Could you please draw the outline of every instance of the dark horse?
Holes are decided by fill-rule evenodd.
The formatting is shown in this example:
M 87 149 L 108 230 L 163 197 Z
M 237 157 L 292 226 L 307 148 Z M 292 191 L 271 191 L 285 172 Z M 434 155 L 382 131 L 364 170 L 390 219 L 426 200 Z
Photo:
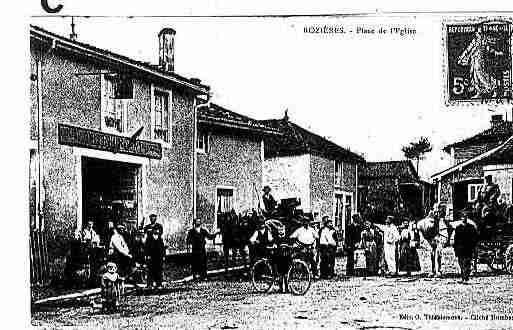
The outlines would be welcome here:
M 240 254 L 243 259 L 244 268 L 249 266 L 250 253 L 249 248 L 249 239 L 257 227 L 258 219 L 255 210 L 251 214 L 241 215 L 237 215 L 234 209 L 230 213 L 224 214 L 220 222 L 220 228 L 222 235 L 223 253 L 224 257 L 225 269 L 228 272 L 230 255 L 232 256 L 232 263 L 235 264 L 236 257 L 237 253 Z
M 255 210 L 250 211 L 244 215 L 237 215 L 235 210 L 223 215 L 217 215 L 220 222 L 220 228 L 222 235 L 224 262 L 225 260 L 225 269 L 228 270 L 230 263 L 230 253 L 232 257 L 232 263 L 235 263 L 235 259 L 238 252 L 243 258 L 244 266 L 246 267 L 255 261 L 253 257 L 252 249 L 249 243 L 250 236 L 257 230 L 260 221 L 265 220 L 266 226 L 270 229 L 272 234 L 275 238 L 279 236 L 288 237 L 296 229 L 301 225 L 300 215 L 296 209 L 300 202 L 296 199 L 286 199 L 281 201 L 276 210 L 265 217 L 261 215 Z

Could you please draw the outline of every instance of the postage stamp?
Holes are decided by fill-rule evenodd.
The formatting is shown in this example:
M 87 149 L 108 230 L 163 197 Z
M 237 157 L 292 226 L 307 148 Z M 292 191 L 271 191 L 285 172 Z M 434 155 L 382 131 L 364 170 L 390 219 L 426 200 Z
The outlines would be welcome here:
M 510 102 L 511 94 L 511 20 L 500 19 L 488 20 L 469 20 L 444 24 L 446 59 L 445 63 L 446 81 L 446 104 L 455 105 L 463 102 L 480 103 L 499 102 Z

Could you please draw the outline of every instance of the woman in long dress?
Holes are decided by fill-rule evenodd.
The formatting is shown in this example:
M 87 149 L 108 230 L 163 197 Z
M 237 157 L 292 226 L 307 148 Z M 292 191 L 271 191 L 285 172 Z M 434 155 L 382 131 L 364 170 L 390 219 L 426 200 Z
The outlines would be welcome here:
M 376 275 L 378 270 L 377 248 L 376 241 L 376 233 L 370 222 L 366 221 L 364 225 L 364 229 L 361 234 L 361 244 L 363 249 L 365 250 L 366 268 L 367 275 Z
M 494 68 L 488 63 L 487 58 L 490 56 L 497 58 L 504 55 L 504 52 L 495 48 L 496 40 L 484 32 L 482 26 L 478 26 L 476 30 L 474 38 L 458 58 L 458 64 L 464 66 L 469 66 L 470 79 L 471 81 L 470 91 L 474 93 L 474 98 L 488 96 L 493 96 L 498 86 L 497 80 L 494 76 Z
M 420 271 L 420 263 L 417 248 L 420 244 L 420 234 L 416 226 L 415 222 L 405 222 L 404 227 L 401 232 L 400 243 L 399 271 L 405 271 L 407 276 L 410 276 L 412 272 Z

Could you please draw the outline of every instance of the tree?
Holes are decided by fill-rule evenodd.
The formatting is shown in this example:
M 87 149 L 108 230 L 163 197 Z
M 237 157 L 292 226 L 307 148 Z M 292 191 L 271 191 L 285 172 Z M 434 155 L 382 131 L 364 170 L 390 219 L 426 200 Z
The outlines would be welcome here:
M 431 143 L 427 137 L 420 137 L 418 141 L 411 142 L 407 145 L 402 147 L 402 151 L 407 159 L 416 160 L 416 169 L 418 174 L 419 166 L 419 160 L 424 159 L 424 155 L 432 150 L 432 146 Z

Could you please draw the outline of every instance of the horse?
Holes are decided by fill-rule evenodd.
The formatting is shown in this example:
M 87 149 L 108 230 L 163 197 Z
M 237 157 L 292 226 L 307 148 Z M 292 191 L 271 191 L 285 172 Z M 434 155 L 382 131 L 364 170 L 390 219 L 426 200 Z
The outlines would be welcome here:
M 441 220 L 440 211 L 431 211 L 428 216 L 422 219 L 417 222 L 417 227 L 423 237 L 429 244 L 431 248 L 431 267 L 433 276 L 441 276 L 442 256 L 442 250 L 450 245 L 450 239 L 453 229 L 453 228 L 445 219 Z
M 225 269 L 227 272 L 230 265 L 230 253 L 232 257 L 232 263 L 235 264 L 235 259 L 237 252 L 243 257 L 243 265 L 247 268 L 250 262 L 251 256 L 249 249 L 249 239 L 252 234 L 257 228 L 257 218 L 253 215 L 247 214 L 243 216 L 241 215 L 237 215 L 233 209 L 231 212 L 225 215 L 224 219 L 221 223 L 222 240 L 224 260 Z

